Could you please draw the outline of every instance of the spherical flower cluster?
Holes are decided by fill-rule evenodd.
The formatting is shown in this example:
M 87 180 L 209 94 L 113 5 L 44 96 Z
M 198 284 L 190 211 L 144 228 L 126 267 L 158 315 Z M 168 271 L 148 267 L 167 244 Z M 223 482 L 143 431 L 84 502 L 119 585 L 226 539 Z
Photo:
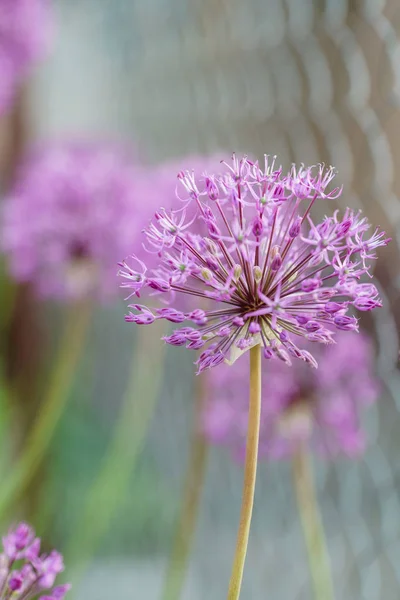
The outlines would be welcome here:
M 290 369 L 282 362 L 268 363 L 262 374 L 262 402 L 259 451 L 261 457 L 273 460 L 289 457 L 305 442 L 310 444 L 313 450 L 324 456 L 334 457 L 341 455 L 356 457 L 364 451 L 366 442 L 360 416 L 362 410 L 376 400 L 379 394 L 379 384 L 373 373 L 373 347 L 365 334 L 338 333 L 337 344 L 325 346 L 319 344 L 316 354 L 320 368 L 311 370 L 299 360 Z M 222 366 L 212 370 L 209 382 L 209 396 L 203 416 L 203 423 L 205 434 L 211 443 L 230 447 L 237 458 L 244 458 L 248 416 L 248 391 L 249 369 L 248 361 L 242 360 L 236 369 L 227 369 Z
M 53 142 L 40 149 L 36 149 L 20 168 L 13 191 L 4 201 L 2 229 L 2 249 L 8 255 L 11 273 L 17 281 L 32 282 L 39 294 L 46 297 L 74 299 L 96 294 L 102 299 L 115 295 L 118 289 L 115 272 L 117 263 L 132 247 L 139 235 L 153 207 L 149 207 L 143 194 L 143 177 L 139 177 L 139 168 L 133 165 L 125 150 L 110 144 L 81 141 Z
M 1 75 L 0 96 L 0 113 L 9 106 L 16 88 L 20 82 L 25 76 L 31 65 L 43 55 L 47 49 L 51 35 L 51 13 L 49 0 L 2 0 L 0 4 L 0 71 Z
M 21 523 L 3 537 L 3 552 L 0 556 L 0 600 L 32 600 L 38 598 L 38 600 L 62 600 L 70 588 L 69 584 L 53 587 L 57 576 L 64 570 L 63 559 L 59 552 L 53 551 L 49 554 L 40 554 L 40 539 L 36 537 L 31 527 L 24 523 Z
M 316 360 L 308 349 L 299 347 L 302 341 L 329 343 L 334 341 L 335 331 L 357 331 L 359 322 L 350 310 L 369 311 L 381 305 L 376 287 L 370 282 L 361 281 L 363 275 L 369 275 L 376 248 L 388 244 L 384 233 L 376 230 L 371 233 L 368 221 L 359 211 L 345 210 L 343 216 L 336 211 L 318 224 L 311 218 L 311 210 L 315 202 L 338 198 L 341 188 L 328 189 L 335 174 L 333 168 L 295 166 L 286 174 L 266 157 L 264 168 L 245 157 L 239 161 L 234 155 L 232 165 L 225 164 L 226 171 L 219 175 L 204 175 L 197 180 L 192 172 L 179 173 L 178 178 L 184 191 L 181 210 L 171 211 L 160 209 L 145 232 L 147 251 L 158 258 L 157 268 L 149 269 L 145 261 L 134 258 L 124 264 L 120 274 L 133 295 L 140 296 L 142 289 L 149 288 L 171 302 L 179 296 L 191 297 L 194 306 L 189 313 L 170 307 L 153 310 L 142 304 L 131 304 L 126 320 L 138 324 L 150 324 L 160 317 L 182 325 L 165 339 L 166 343 L 202 351 L 198 361 L 199 371 L 216 366 L 224 361 L 233 362 L 242 353 L 257 344 L 262 344 L 265 359 L 277 357 L 289 365 L 293 357 L 315 366 Z M 205 231 L 199 233 L 199 223 Z

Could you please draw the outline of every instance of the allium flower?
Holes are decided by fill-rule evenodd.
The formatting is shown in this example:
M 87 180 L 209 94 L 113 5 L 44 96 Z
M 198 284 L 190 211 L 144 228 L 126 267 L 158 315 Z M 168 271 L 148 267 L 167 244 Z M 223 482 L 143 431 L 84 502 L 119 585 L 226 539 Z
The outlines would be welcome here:
M 341 217 L 338 210 L 318 224 L 311 217 L 311 209 L 316 202 L 339 197 L 342 189 L 327 190 L 334 176 L 333 168 L 295 166 L 286 174 L 266 157 L 264 168 L 245 157 L 239 161 L 234 155 L 232 166 L 225 164 L 228 171 L 220 175 L 206 175 L 197 179 L 192 172 L 180 173 L 182 208 L 178 211 L 157 210 L 153 221 L 145 231 L 147 252 L 158 257 L 158 267 L 149 270 L 145 262 L 134 261 L 119 272 L 134 295 L 139 296 L 143 288 L 149 288 L 171 301 L 184 295 L 198 301 L 191 311 L 185 312 L 172 308 L 152 310 L 141 304 L 131 304 L 126 320 L 139 324 L 149 324 L 161 318 L 185 325 L 164 338 L 167 343 L 202 351 L 198 361 L 199 371 L 216 366 L 224 361 L 232 362 L 243 352 L 257 344 L 262 344 L 265 358 L 277 357 L 289 365 L 294 357 L 316 366 L 316 360 L 308 349 L 299 347 L 304 341 L 330 343 L 334 341 L 335 330 L 358 331 L 357 318 L 350 313 L 352 307 L 364 312 L 381 305 L 376 286 L 360 279 L 364 275 L 370 276 L 370 262 L 376 258 L 375 250 L 389 241 L 379 229 L 369 233 L 370 226 L 363 214 L 347 209 Z M 206 301 L 212 305 L 208 311 L 203 308 Z
M 49 44 L 51 28 L 51 13 L 49 0 L 1 0 L 0 5 L 0 71 L 1 75 L 0 96 L 0 113 L 9 106 L 17 86 L 25 76 L 32 64 L 44 54 Z
M 289 457 L 297 451 L 301 442 L 308 442 L 316 452 L 332 458 L 341 454 L 354 458 L 364 451 L 366 442 L 361 420 L 361 411 L 373 403 L 379 395 L 379 384 L 373 373 L 373 349 L 367 335 L 338 333 L 337 344 L 317 347 L 318 369 L 311 370 L 299 360 L 290 369 L 282 362 L 269 363 L 263 371 L 262 402 L 259 455 L 271 460 Z M 249 366 L 247 361 L 241 361 L 236 369 L 227 369 L 221 366 L 212 371 L 209 389 L 209 397 L 203 417 L 204 430 L 211 443 L 229 446 L 238 458 L 243 458 L 248 420 L 248 388 Z
M 63 558 L 58 552 L 54 551 L 49 554 L 40 554 L 40 539 L 35 537 L 33 529 L 25 523 L 21 523 L 3 537 L 3 552 L 0 556 L 0 600 L 18 599 L 25 600 L 62 600 L 70 588 L 69 584 L 53 587 L 57 576 L 64 570 Z
M 32 282 L 40 295 L 49 297 L 78 298 L 91 294 L 106 298 L 116 293 L 115 278 L 115 267 L 118 260 L 130 251 L 153 207 L 148 207 L 144 196 L 144 176 L 140 177 L 136 167 L 121 148 L 89 142 L 69 142 L 51 143 L 33 152 L 31 156 L 20 168 L 14 189 L 4 202 L 2 246 L 9 258 L 11 272 L 17 281 Z

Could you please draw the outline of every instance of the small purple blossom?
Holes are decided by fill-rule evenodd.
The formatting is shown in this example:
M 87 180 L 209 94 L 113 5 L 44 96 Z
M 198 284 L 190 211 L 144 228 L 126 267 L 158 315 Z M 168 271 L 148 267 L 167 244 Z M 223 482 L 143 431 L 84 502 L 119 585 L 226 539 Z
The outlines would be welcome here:
M 69 584 L 53 587 L 57 577 L 64 569 L 63 558 L 58 552 L 53 551 L 49 554 L 40 554 L 40 539 L 35 537 L 33 529 L 24 522 L 9 531 L 3 538 L 3 552 L 0 556 L 0 600 L 18 599 L 29 600 L 62 600 L 70 588 Z M 47 594 L 42 595 L 43 591 Z
M 12 561 L 18 560 L 21 558 L 25 557 L 26 553 L 31 551 L 32 547 L 36 548 L 37 544 L 34 536 L 34 532 L 30 526 L 25 523 L 20 523 L 16 528 L 3 537 L 3 547 L 5 555 Z M 38 555 L 36 551 L 34 555 Z
M 0 96 L 0 114 L 9 107 L 17 87 L 26 76 L 33 64 L 45 54 L 48 48 L 51 36 L 52 24 L 52 17 L 51 4 L 49 0 L 2 0 L 0 4 L 0 71 L 1 75 Z
M 267 363 L 263 370 L 261 425 L 260 434 L 260 456 L 272 460 L 287 458 L 297 451 L 299 443 L 308 442 L 316 453 L 332 458 L 342 454 L 352 458 L 359 456 L 365 450 L 366 442 L 361 420 L 362 410 L 375 402 L 379 394 L 379 383 L 373 374 L 373 348 L 367 335 L 339 333 L 337 337 L 337 343 L 327 346 L 319 346 L 315 352 L 320 368 L 311 370 L 299 360 L 289 369 L 283 362 Z M 221 367 L 212 371 L 209 388 L 209 397 L 203 416 L 203 428 L 210 442 L 219 445 L 227 445 L 239 459 L 243 459 L 246 437 L 248 413 L 248 388 L 249 364 L 243 360 L 236 369 L 225 369 Z
M 146 249 L 157 261 L 156 268 L 148 269 L 146 259 L 134 274 L 127 268 L 120 273 L 124 279 L 123 287 L 132 289 L 135 295 L 148 288 L 161 295 L 170 303 L 184 297 L 208 306 L 200 322 L 195 323 L 200 336 L 194 345 L 179 329 L 163 339 L 168 343 L 194 349 L 204 347 L 197 364 L 199 372 L 225 361 L 231 363 L 242 353 L 256 344 L 262 344 L 265 358 L 276 357 L 289 365 L 294 357 L 310 364 L 316 364 L 309 351 L 298 346 L 306 342 L 333 343 L 336 331 L 358 331 L 358 322 L 351 309 L 371 310 L 381 305 L 375 285 L 361 281 L 362 276 L 370 276 L 370 261 L 376 259 L 376 249 L 389 241 L 382 232 L 369 233 L 370 225 L 360 212 L 346 209 L 342 218 L 338 210 L 318 224 L 312 220 L 311 211 L 315 202 L 338 198 L 341 188 L 331 186 L 335 173 L 334 169 L 321 166 L 293 168 L 286 174 L 266 157 L 264 167 L 246 157 L 239 160 L 234 155 L 232 165 L 224 163 L 222 174 L 207 174 L 197 179 L 192 172 L 179 172 L 178 177 L 182 189 L 178 194 L 183 206 L 177 210 L 157 212 L 155 218 L 145 231 Z M 168 315 L 132 305 L 140 313 L 130 312 L 126 320 L 142 324 L 149 324 Z M 191 321 L 190 313 L 186 313 L 186 320 Z

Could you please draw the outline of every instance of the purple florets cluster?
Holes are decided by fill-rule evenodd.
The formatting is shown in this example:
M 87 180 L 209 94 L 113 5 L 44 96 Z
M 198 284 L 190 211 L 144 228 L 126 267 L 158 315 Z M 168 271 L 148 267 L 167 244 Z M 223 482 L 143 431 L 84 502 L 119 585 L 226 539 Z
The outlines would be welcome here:
M 262 374 L 262 403 L 259 452 L 261 457 L 273 460 L 289 457 L 297 451 L 300 444 L 306 442 L 319 454 L 333 458 L 339 455 L 357 457 L 364 451 L 366 442 L 361 420 L 361 411 L 376 400 L 379 394 L 379 382 L 373 374 L 373 347 L 365 334 L 338 333 L 337 344 L 326 346 L 318 345 L 316 354 L 320 368 L 311 370 L 299 360 L 290 369 L 282 362 L 268 363 Z M 247 361 L 240 361 L 236 369 L 214 368 L 210 376 L 209 397 L 203 417 L 204 430 L 211 443 L 228 446 L 240 460 L 244 455 L 248 416 L 248 391 L 249 365 Z
M 321 166 L 293 168 L 286 174 L 266 156 L 264 167 L 246 157 L 239 160 L 234 156 L 231 166 L 223 162 L 225 171 L 219 175 L 204 175 L 197 180 L 192 172 L 180 172 L 178 178 L 184 191 L 182 208 L 177 211 L 159 210 L 145 232 L 147 251 L 158 259 L 157 268 L 149 269 L 146 261 L 135 258 L 123 263 L 120 274 L 124 279 L 123 287 L 130 288 L 133 295 L 139 296 L 146 287 L 171 302 L 184 296 L 198 303 L 187 313 L 172 307 L 153 310 L 141 304 L 131 304 L 126 321 L 147 325 L 161 318 L 185 325 L 164 338 L 167 343 L 202 351 L 198 361 L 199 372 L 224 362 L 232 362 L 242 353 L 258 343 L 262 345 L 265 358 L 277 357 L 289 365 L 294 357 L 316 366 L 316 360 L 307 348 L 298 347 L 302 341 L 333 343 L 335 331 L 358 331 L 358 322 L 351 310 L 369 311 L 381 305 L 376 287 L 361 277 L 369 276 L 376 249 L 389 241 L 380 230 L 370 231 L 370 225 L 361 212 L 346 209 L 341 216 L 338 210 L 318 224 L 310 217 L 314 203 L 339 197 L 342 188 L 329 189 L 336 172 Z
M 0 113 L 9 106 L 16 88 L 27 72 L 32 64 L 44 54 L 48 46 L 51 35 L 51 13 L 49 0 L 1 0 L 0 5 L 0 71 L 1 75 L 0 96 Z
M 8 256 L 12 276 L 18 281 L 31 282 L 41 296 L 74 299 L 94 294 L 103 299 L 115 295 L 117 291 L 115 283 L 115 266 L 120 257 L 126 254 L 135 242 L 148 216 L 155 209 L 147 207 L 146 198 L 141 198 L 144 178 L 138 175 L 138 169 L 124 150 L 112 144 L 67 141 L 51 143 L 33 152 L 21 167 L 13 190 L 4 203 L 2 230 L 2 249 Z
M 38 600 L 62 600 L 70 588 L 69 584 L 53 587 L 57 576 L 64 570 L 63 558 L 58 552 L 53 551 L 49 554 L 40 554 L 40 539 L 36 537 L 34 532 L 30 526 L 25 523 L 21 523 L 3 537 L 3 552 L 0 556 L 0 600 L 6 600 L 10 599 L 17 600 L 32 600 L 38 598 Z

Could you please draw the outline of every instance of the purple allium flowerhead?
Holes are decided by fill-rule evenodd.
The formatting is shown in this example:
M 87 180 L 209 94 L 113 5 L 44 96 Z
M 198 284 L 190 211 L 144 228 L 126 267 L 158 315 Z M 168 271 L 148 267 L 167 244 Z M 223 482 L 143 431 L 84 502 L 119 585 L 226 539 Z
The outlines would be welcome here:
M 51 143 L 33 151 L 31 156 L 21 166 L 13 189 L 3 205 L 2 248 L 8 257 L 12 276 L 18 281 L 31 282 L 41 296 L 74 299 L 95 295 L 101 299 L 108 299 L 117 293 L 115 270 L 118 260 L 132 250 L 132 245 L 138 244 L 137 253 L 142 251 L 140 232 L 155 207 L 148 204 L 145 196 L 148 178 L 140 174 L 142 170 L 133 163 L 125 150 L 112 144 L 101 144 L 89 141 L 65 141 Z
M 10 531 L 7 535 L 3 537 L 3 551 L 0 555 L 0 600 L 18 599 L 29 600 L 62 600 L 70 588 L 69 584 L 53 587 L 57 576 L 64 570 L 63 558 L 58 552 L 53 551 L 49 554 L 40 554 L 40 539 L 35 537 L 33 529 L 25 523 L 21 523 Z
M 51 37 L 52 23 L 52 13 L 50 0 L 1 0 L 0 5 L 0 71 L 1 75 L 0 96 L 0 114 L 8 107 L 13 97 L 16 88 L 34 63 L 44 55 L 48 48 Z
M 268 362 L 262 372 L 262 402 L 259 453 L 262 457 L 272 460 L 290 457 L 297 450 L 300 443 L 306 442 L 319 454 L 333 458 L 339 455 L 357 457 L 365 450 L 366 441 L 361 420 L 361 411 L 373 403 L 379 395 L 379 383 L 374 373 L 372 344 L 366 334 L 346 333 L 342 332 L 337 335 L 337 344 L 319 345 L 315 353 L 319 363 L 319 369 L 310 369 L 299 360 L 290 368 L 281 361 Z M 203 416 L 204 431 L 210 442 L 219 445 L 228 445 L 238 459 L 244 458 L 248 416 L 248 391 L 249 363 L 243 359 L 235 369 L 227 369 L 222 366 L 212 370 L 209 383 L 209 397 Z
M 158 267 L 149 269 L 144 259 L 119 273 L 125 279 L 124 286 L 132 288 L 132 295 L 138 296 L 143 289 L 150 288 L 171 303 L 169 308 L 152 310 L 143 304 L 131 304 L 126 321 L 144 325 L 163 318 L 182 325 L 163 340 L 170 344 L 202 351 L 198 363 L 198 372 L 226 361 L 230 364 L 253 345 L 262 344 L 265 359 L 276 357 L 289 365 L 294 357 L 314 366 L 318 364 L 309 350 L 300 346 L 306 341 L 333 343 L 336 331 L 358 331 L 358 322 L 351 309 L 366 311 L 381 305 L 377 289 L 368 278 L 376 249 L 389 241 L 380 230 L 370 231 L 370 225 L 361 212 L 346 209 L 341 216 L 338 210 L 318 223 L 311 218 L 312 205 L 323 200 L 329 210 L 329 199 L 338 198 L 342 188 L 329 189 L 335 174 L 334 168 L 293 166 L 287 174 L 266 156 L 264 168 L 245 157 L 240 160 L 233 156 L 232 166 L 225 163 L 228 170 L 220 175 L 207 175 L 197 179 L 192 172 L 181 172 L 178 176 L 181 186 L 182 209 L 173 211 L 159 209 L 145 233 L 147 251 L 158 258 Z M 179 296 L 187 296 L 198 302 L 190 312 L 179 311 L 171 305 Z M 210 310 L 203 310 L 203 301 L 212 300 Z M 206 234 L 199 234 L 199 222 L 206 228 Z

